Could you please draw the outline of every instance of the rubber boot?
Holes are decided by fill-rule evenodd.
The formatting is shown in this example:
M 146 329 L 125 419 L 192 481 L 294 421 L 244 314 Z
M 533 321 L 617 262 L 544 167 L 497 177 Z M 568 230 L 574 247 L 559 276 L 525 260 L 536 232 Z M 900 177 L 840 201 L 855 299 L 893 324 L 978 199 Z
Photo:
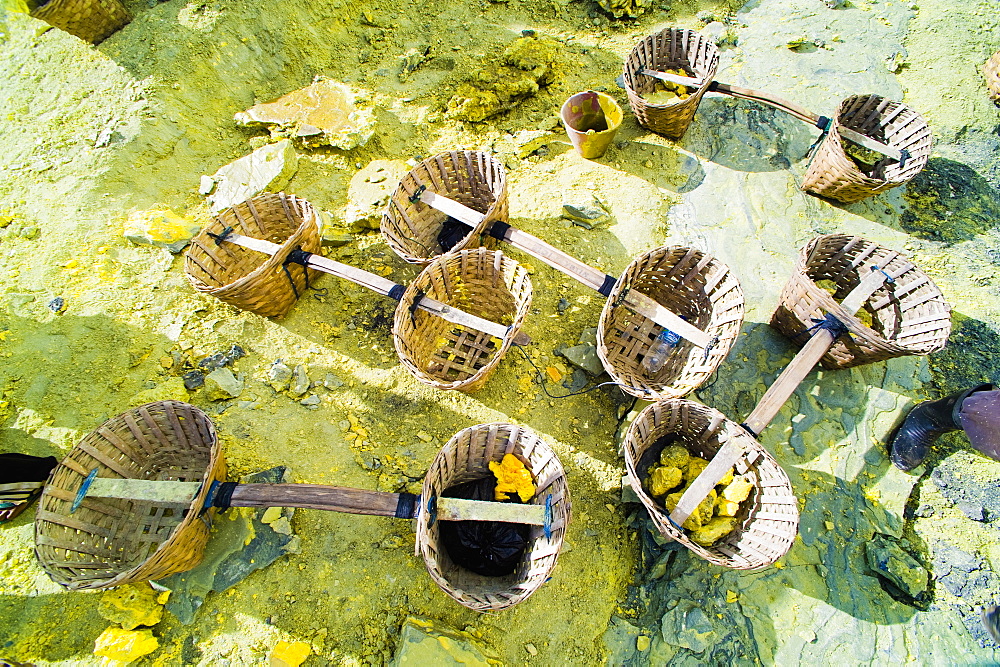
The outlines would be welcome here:
M 893 432 L 890 441 L 890 459 L 895 466 L 904 471 L 909 471 L 922 463 L 927 454 L 932 443 L 942 434 L 962 428 L 959 414 L 962 401 L 975 391 L 992 388 L 992 385 L 986 384 L 953 394 L 944 398 L 920 403 L 911 410 Z

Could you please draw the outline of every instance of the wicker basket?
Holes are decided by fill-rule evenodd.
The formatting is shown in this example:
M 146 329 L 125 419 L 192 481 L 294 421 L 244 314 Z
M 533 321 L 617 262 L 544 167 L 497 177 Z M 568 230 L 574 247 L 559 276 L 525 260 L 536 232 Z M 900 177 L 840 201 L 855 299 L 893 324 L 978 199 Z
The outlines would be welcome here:
M 444 255 L 430 263 L 407 288 L 395 313 L 393 331 L 394 346 L 403 365 L 421 381 L 440 389 L 458 389 L 471 392 L 481 387 L 499 363 L 522 324 L 531 302 L 532 290 L 527 270 L 498 251 L 477 248 Z M 414 307 L 414 301 L 424 295 L 492 321 L 510 325 L 510 332 L 502 341 L 485 333 L 452 323 Z
M 520 459 L 531 472 L 536 488 L 533 504 L 551 504 L 552 519 L 550 536 L 546 537 L 542 526 L 532 526 L 530 534 L 530 544 L 522 561 L 513 574 L 503 577 L 487 577 L 475 574 L 454 564 L 440 541 L 438 526 L 425 511 L 418 515 L 416 543 L 432 578 L 447 594 L 466 607 L 479 611 L 497 611 L 514 605 L 528 598 L 546 581 L 555 565 L 571 515 L 571 505 L 565 472 L 554 451 L 533 432 L 523 427 L 502 423 L 493 423 L 474 426 L 460 431 L 441 449 L 431 464 L 423 484 L 422 498 L 435 498 L 454 485 L 491 476 L 488 464 L 492 461 L 499 462 L 507 452 Z
M 802 184 L 802 189 L 817 195 L 847 203 L 857 202 L 908 182 L 924 168 L 932 150 L 932 134 L 925 121 L 919 114 L 900 103 L 887 100 L 875 95 L 851 96 L 842 102 L 832 123 L 810 164 Z M 896 149 L 908 151 L 909 155 L 904 164 L 886 157 L 871 165 L 867 175 L 844 151 L 843 139 L 837 129 L 841 126 L 856 131 Z
M 32 12 L 31 16 L 93 44 L 98 44 L 131 21 L 133 17 L 119 0 L 51 0 Z
M 709 562 L 734 569 L 758 569 L 772 564 L 789 550 L 798 530 L 799 517 L 797 501 L 786 473 L 775 460 L 749 433 L 716 410 L 688 400 L 674 399 L 651 404 L 640 413 L 627 430 L 623 445 L 628 480 L 661 534 L 679 542 Z M 650 449 L 663 437 L 675 437 L 672 443 L 685 446 L 689 452 L 710 460 L 727 440 L 735 437 L 745 450 L 735 464 L 736 473 L 750 476 L 755 486 L 748 499 L 742 503 L 735 530 L 710 547 L 704 547 L 694 543 L 671 521 L 665 508 L 648 494 L 641 483 L 649 464 L 658 458 L 659 452 Z
M 297 264 L 284 262 L 290 253 L 298 248 L 311 253 L 319 252 L 321 245 L 318 214 L 307 201 L 282 193 L 264 193 L 222 212 L 194 238 L 186 254 L 185 267 L 189 279 L 196 289 L 237 307 L 269 317 L 283 317 L 307 287 L 320 273 Z M 228 226 L 240 234 L 281 244 L 280 250 L 272 257 L 231 243 L 218 244 L 209 234 L 220 234 Z
M 744 298 L 739 282 L 726 266 L 710 255 L 695 249 L 678 246 L 658 248 L 637 257 L 626 269 L 604 306 L 598 326 L 598 353 L 608 373 L 626 392 L 643 399 L 650 400 L 682 397 L 702 384 L 726 357 L 739 332 L 744 316 Z M 648 318 L 619 303 L 624 292 L 634 289 L 646 295 L 707 333 L 714 341 L 709 348 L 700 348 L 683 339 L 668 351 L 666 361 L 660 370 L 651 375 L 641 362 L 655 345 L 663 328 Z
M 691 122 L 702 98 L 715 76 L 719 62 L 718 49 L 712 40 L 689 29 L 669 28 L 642 39 L 633 49 L 624 64 L 624 84 L 630 105 L 640 125 L 676 141 L 683 136 Z M 646 101 L 643 96 L 654 92 L 657 79 L 640 73 L 645 68 L 661 71 L 679 68 L 702 81 L 701 87 L 688 98 L 673 104 L 656 104 Z
M 1000 51 L 998 51 L 984 64 L 984 75 L 987 88 L 990 99 L 994 101 L 995 104 L 1000 105 Z
M 206 482 L 225 478 L 225 461 L 219 449 L 214 425 L 201 410 L 180 401 L 165 401 L 145 404 L 111 419 L 83 438 L 53 471 L 41 497 L 35 521 L 35 552 L 42 566 L 53 580 L 71 590 L 98 589 L 163 577 L 198 565 L 208 538 L 210 519 L 214 511 L 200 512 L 210 485 L 205 484 L 190 506 L 144 501 L 88 497 L 74 513 L 69 510 L 85 477 L 96 466 L 100 477 Z
M 381 229 L 392 249 L 407 262 L 425 265 L 444 252 L 456 252 L 479 242 L 480 235 L 495 221 L 507 222 L 508 216 L 508 197 L 505 170 L 500 162 L 485 152 L 467 150 L 443 153 L 425 160 L 405 175 L 392 195 L 381 222 Z M 419 201 L 413 202 L 409 199 L 423 186 L 430 191 L 456 201 L 485 215 L 484 220 L 450 249 L 442 249 L 438 237 L 447 218 L 445 214 Z
M 841 235 L 825 235 L 814 239 L 802 249 L 793 276 L 785 285 L 770 324 L 800 346 L 809 340 L 807 330 L 828 313 L 835 315 L 850 331 L 850 336 L 840 336 L 820 362 L 827 369 L 843 368 L 902 356 L 928 354 L 944 347 L 950 332 L 950 308 L 939 289 L 928 276 L 900 254 L 857 236 Z M 861 280 L 873 264 L 878 266 L 894 279 L 875 292 L 862 307 L 872 319 L 870 327 L 843 309 L 839 303 Z M 834 295 L 815 284 L 822 280 L 831 280 L 838 287 Z

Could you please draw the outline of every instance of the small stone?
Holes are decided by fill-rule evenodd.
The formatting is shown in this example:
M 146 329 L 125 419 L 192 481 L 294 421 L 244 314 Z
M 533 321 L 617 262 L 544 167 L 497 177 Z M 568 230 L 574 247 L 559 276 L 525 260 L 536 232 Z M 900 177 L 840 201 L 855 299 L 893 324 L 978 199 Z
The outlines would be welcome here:
M 662 629 L 663 640 L 669 644 L 689 649 L 696 654 L 702 652 L 717 641 L 717 633 L 711 619 L 699 605 L 689 600 L 682 600 L 662 617 Z
M 557 304 L 557 309 L 560 314 L 564 313 L 570 306 L 570 302 L 564 298 L 560 298 Z
M 202 175 L 200 179 L 199 190 L 199 194 L 204 195 L 210 195 L 215 188 L 216 184 L 215 179 L 207 175 Z
M 267 375 L 267 382 L 274 390 L 280 392 L 287 389 L 292 378 L 292 369 L 290 368 L 279 359 L 274 362 L 269 369 Z
M 343 386 L 344 382 L 333 373 L 328 373 L 324 376 L 323 385 L 324 387 L 331 390 L 339 388 Z
M 205 383 L 205 376 L 203 372 L 199 370 L 193 370 L 186 373 L 182 376 L 184 386 L 187 390 L 192 391 L 204 385 Z
M 32 240 L 38 237 L 40 232 L 39 228 L 33 225 L 22 227 L 19 233 L 20 236 L 25 239 Z
M 301 397 L 310 389 L 310 382 L 305 365 L 300 364 L 295 366 L 288 391 L 292 397 Z
M 416 433 L 416 437 L 425 442 L 431 442 L 434 437 L 422 430 Z
M 289 140 L 283 140 L 274 144 L 266 145 L 241 158 L 219 169 L 212 177 L 218 185 L 208 199 L 213 213 L 236 205 L 265 191 L 277 192 L 284 188 L 289 182 L 297 169 L 297 155 Z
M 621 503 L 637 503 L 641 502 L 630 483 L 627 474 L 621 478 Z
M 321 398 L 317 395 L 313 394 L 299 401 L 301 405 L 308 407 L 311 406 L 318 406 L 321 402 Z
M 569 382 L 564 382 L 563 385 L 572 392 L 577 392 L 582 390 L 590 381 L 586 372 L 579 368 L 575 368 L 572 372 Z
M 350 244 L 355 241 L 355 236 L 346 230 L 340 229 L 330 229 L 324 228 L 321 242 L 323 246 L 335 248 L 345 246 Z
M 181 252 L 202 228 L 202 221 L 197 220 L 192 216 L 181 216 L 167 208 L 163 207 L 130 213 L 125 221 L 123 235 L 126 239 L 137 245 L 149 245 L 165 248 L 175 254 Z
M 648 650 L 650 646 L 651 641 L 649 636 L 645 635 L 639 635 L 636 639 L 636 649 L 640 652 L 644 652 Z
M 47 305 L 48 309 L 57 314 L 62 314 L 66 309 L 66 305 L 65 300 L 61 297 L 56 297 L 50 301 Z
M 969 501 L 956 503 L 956 507 L 966 516 L 970 519 L 975 521 L 982 522 L 986 522 L 986 517 L 984 509 L 981 504 Z
M 536 647 L 530 643 L 526 643 L 524 647 L 528 654 L 534 657 L 538 655 L 538 651 Z
M 497 661 L 481 642 L 469 633 L 448 628 L 436 621 L 409 616 L 404 623 L 400 632 L 396 653 L 391 663 L 395 667 L 419 667 L 425 665 L 448 665 L 452 664 L 487 665 Z
M 305 642 L 294 642 L 278 641 L 270 655 L 269 660 L 270 667 L 299 667 L 311 653 L 311 648 L 309 644 Z
M 244 388 L 244 383 L 242 379 L 237 378 L 229 368 L 224 367 L 215 370 L 205 376 L 205 381 L 206 397 L 210 400 L 214 401 L 225 400 L 238 397 L 242 392 Z
M 583 330 L 578 340 L 579 344 L 587 344 L 596 346 L 597 340 L 597 335 L 598 331 L 597 327 L 590 327 Z
M 282 516 L 282 507 L 268 507 L 261 516 L 261 522 L 265 524 L 272 524 Z
M 108 627 L 95 641 L 94 654 L 103 657 L 126 664 L 151 653 L 159 647 L 159 643 L 150 629 L 138 630 L 126 630 L 116 627 Z
M 589 195 L 586 197 L 576 197 L 571 200 L 564 200 L 561 213 L 562 217 L 577 222 L 583 222 L 592 225 L 599 224 L 608 220 L 609 216 L 608 212 L 602 208 L 597 200 L 593 196 Z
M 584 344 L 562 349 L 558 354 L 574 365 L 582 369 L 593 376 L 597 376 L 604 372 L 604 367 L 597 353 L 597 349 L 594 345 Z
M 166 596 L 156 591 L 147 583 L 127 584 L 102 592 L 98 606 L 98 613 L 102 618 L 120 625 L 126 630 L 132 630 L 139 626 L 153 626 L 160 622 L 163 612 L 163 604 L 166 600 Z

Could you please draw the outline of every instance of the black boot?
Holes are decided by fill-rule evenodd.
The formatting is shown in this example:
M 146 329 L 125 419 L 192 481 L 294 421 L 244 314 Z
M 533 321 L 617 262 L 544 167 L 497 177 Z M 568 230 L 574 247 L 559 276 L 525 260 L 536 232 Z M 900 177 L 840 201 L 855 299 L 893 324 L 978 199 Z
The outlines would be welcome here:
M 942 434 L 962 428 L 959 414 L 962 402 L 967 397 L 974 392 L 992 388 L 992 385 L 986 384 L 953 394 L 941 399 L 923 402 L 914 407 L 896 428 L 890 438 L 890 457 L 893 464 L 902 471 L 908 471 L 919 465 L 924 460 L 932 443 Z

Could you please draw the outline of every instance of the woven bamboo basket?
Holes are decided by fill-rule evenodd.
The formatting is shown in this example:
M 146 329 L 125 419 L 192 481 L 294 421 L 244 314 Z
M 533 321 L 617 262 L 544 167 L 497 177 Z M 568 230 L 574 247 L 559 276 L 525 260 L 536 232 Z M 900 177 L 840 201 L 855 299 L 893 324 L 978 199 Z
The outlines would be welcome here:
M 486 382 L 508 349 L 515 333 L 520 329 L 531 302 L 532 290 L 528 271 L 499 251 L 477 248 L 442 255 L 429 264 L 406 289 L 394 316 L 393 341 L 401 363 L 420 380 L 438 389 L 460 389 L 467 392 L 475 391 Z M 427 296 L 477 316 L 511 326 L 509 333 L 502 341 L 483 332 L 455 324 L 415 308 L 413 302 L 423 296 Z
M 565 472 L 554 451 L 531 430 L 502 422 L 474 426 L 459 432 L 442 448 L 430 466 L 424 481 L 422 498 L 433 498 L 454 485 L 491 476 L 488 465 L 490 461 L 500 462 L 505 454 L 510 453 L 522 461 L 531 473 L 537 490 L 531 504 L 551 505 L 552 518 L 550 535 L 546 536 L 542 527 L 533 526 L 529 535 L 530 543 L 522 561 L 513 574 L 505 577 L 487 577 L 476 574 L 454 564 L 440 541 L 438 525 L 426 512 L 421 512 L 417 520 L 417 547 L 432 578 L 446 593 L 461 604 L 477 611 L 496 611 L 515 605 L 532 595 L 548 578 L 555 565 L 571 515 L 571 504 Z
M 624 80 L 626 93 L 633 112 L 641 125 L 657 133 L 676 140 L 683 136 L 691 122 L 703 96 L 715 77 L 719 62 L 718 49 L 712 40 L 688 29 L 668 28 L 642 39 L 633 49 L 624 64 Z M 701 80 L 701 86 L 685 100 L 672 104 L 654 104 L 645 100 L 644 96 L 654 92 L 657 79 L 640 73 L 645 68 L 660 71 L 671 69 L 682 69 L 690 76 Z
M 702 384 L 726 357 L 739 332 L 744 316 L 744 297 L 738 281 L 727 266 L 708 254 L 692 248 L 671 246 L 658 248 L 639 256 L 628 266 L 604 305 L 598 327 L 598 354 L 607 372 L 627 392 L 642 399 L 651 400 L 682 397 Z M 648 318 L 619 303 L 624 295 L 632 289 L 644 294 L 711 336 L 714 342 L 707 348 L 700 348 L 684 338 L 668 351 L 666 362 L 656 373 L 649 373 L 641 362 L 656 345 L 663 328 Z
M 736 569 L 757 569 L 771 565 L 789 550 L 797 533 L 799 521 L 798 504 L 787 475 L 770 454 L 748 432 L 716 410 L 686 399 L 672 399 L 651 404 L 640 413 L 627 430 L 623 445 L 628 480 L 661 534 L 679 542 L 701 557 L 715 564 Z M 669 443 L 685 446 L 691 454 L 710 460 L 727 440 L 736 438 L 744 451 L 734 465 L 736 474 L 748 475 L 754 486 L 748 499 L 741 504 L 735 530 L 708 548 L 696 544 L 672 521 L 663 505 L 649 495 L 642 485 L 648 466 L 659 458 L 658 440 L 670 436 L 673 440 Z
M 118 0 L 50 0 L 30 13 L 31 16 L 93 44 L 98 44 L 131 21 L 133 17 Z
M 222 212 L 194 238 L 186 254 L 185 267 L 189 280 L 198 291 L 212 295 L 229 304 L 268 317 L 283 317 L 320 272 L 286 261 L 290 253 L 298 248 L 311 253 L 318 253 L 321 246 L 318 214 L 309 202 L 284 193 L 264 193 Z M 271 257 L 234 244 L 218 244 L 211 235 L 220 235 L 227 226 L 240 234 L 281 244 L 281 249 Z
M 495 221 L 506 222 L 508 218 L 508 195 L 505 169 L 497 159 L 482 151 L 463 150 L 442 153 L 423 161 L 403 177 L 390 199 L 381 223 L 381 230 L 391 248 L 407 262 L 425 265 L 436 256 L 445 252 L 457 252 L 473 244 L 479 245 L 481 234 Z M 454 200 L 484 215 L 484 219 L 451 248 L 443 249 L 438 240 L 447 215 L 419 201 L 410 200 L 421 188 Z M 487 247 L 492 247 L 492 239 L 485 239 Z
M 802 189 L 817 195 L 847 203 L 853 203 L 904 184 L 918 174 L 925 166 L 932 150 L 932 134 L 925 121 L 919 114 L 900 103 L 884 99 L 876 95 L 855 95 L 844 100 L 810 164 L 802 184 Z M 908 152 L 908 158 L 902 163 L 885 157 L 862 170 L 845 152 L 844 140 L 836 129 L 841 126 L 860 133 L 894 148 Z
M 141 406 L 113 418 L 83 438 L 53 471 L 41 497 L 35 521 L 35 552 L 43 568 L 53 580 L 71 590 L 98 589 L 158 578 L 195 567 L 201 559 L 214 510 L 200 512 L 210 485 L 206 483 L 190 505 L 108 498 L 86 498 L 76 512 L 69 512 L 77 492 L 89 472 L 96 467 L 101 477 L 202 482 L 225 479 L 225 462 L 218 447 L 215 428 L 203 411 L 179 401 L 161 401 Z
M 989 96 L 993 100 L 995 104 L 1000 105 L 1000 51 L 998 51 L 984 64 L 984 74 Z
M 802 249 L 792 277 L 786 284 L 770 324 L 801 347 L 808 339 L 807 330 L 828 313 L 832 314 L 850 330 L 850 336 L 840 336 L 820 362 L 827 369 L 844 368 L 902 356 L 928 354 L 944 347 L 950 332 L 950 307 L 940 290 L 927 275 L 899 253 L 859 237 L 837 234 L 817 237 Z M 878 289 L 862 307 L 871 326 L 843 310 L 838 301 L 859 284 L 872 265 L 877 265 L 895 280 Z M 832 294 L 815 283 L 827 280 L 836 284 L 836 293 Z

